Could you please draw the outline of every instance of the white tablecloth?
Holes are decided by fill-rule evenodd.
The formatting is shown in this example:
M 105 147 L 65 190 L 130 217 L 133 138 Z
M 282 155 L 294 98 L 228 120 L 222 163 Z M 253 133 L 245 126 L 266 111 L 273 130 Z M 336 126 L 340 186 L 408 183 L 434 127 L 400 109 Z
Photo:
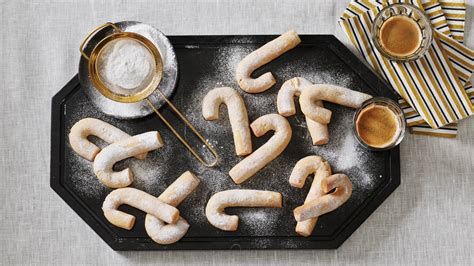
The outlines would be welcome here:
M 155 25 L 168 35 L 229 34 L 261 34 L 280 33 L 291 28 L 306 34 L 334 34 L 345 43 L 349 43 L 336 24 L 337 19 L 346 6 L 347 1 L 308 0 L 294 1 L 261 0 L 147 1 L 0 1 L 0 75 L 1 85 L 0 152 L 1 179 L 0 188 L 1 209 L 0 230 L 0 263 L 5 265 L 29 263 L 55 265 L 80 264 L 118 264 L 141 263 L 164 265 L 185 264 L 294 264 L 369 264 L 380 265 L 421 264 L 474 264 L 473 208 L 474 204 L 474 122 L 472 118 L 460 122 L 458 139 L 444 139 L 408 135 L 401 146 L 401 162 L 402 184 L 338 250 L 272 251 L 194 251 L 172 252 L 114 252 L 68 205 L 49 188 L 50 138 L 50 110 L 51 98 L 77 71 L 79 56 L 78 47 L 84 36 L 94 27 L 106 21 L 136 20 Z M 467 27 L 472 31 L 473 0 L 469 0 Z M 474 34 L 468 34 L 466 44 L 474 48 Z

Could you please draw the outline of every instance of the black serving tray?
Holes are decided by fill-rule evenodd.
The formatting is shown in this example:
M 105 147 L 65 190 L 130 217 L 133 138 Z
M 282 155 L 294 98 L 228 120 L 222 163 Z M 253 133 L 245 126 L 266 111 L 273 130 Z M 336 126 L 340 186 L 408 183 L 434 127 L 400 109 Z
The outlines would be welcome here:
M 76 76 L 52 98 L 51 151 L 51 187 L 106 243 L 116 250 L 251 249 L 331 249 L 339 247 L 400 184 L 400 161 L 398 147 L 386 152 L 370 152 L 353 143 L 351 118 L 355 110 L 327 103 L 327 107 L 333 111 L 333 118 L 329 127 L 331 134 L 330 144 L 320 147 L 312 146 L 301 113 L 288 119 L 292 126 L 293 136 L 288 148 L 275 160 L 249 180 L 241 185 L 234 184 L 227 173 L 241 158 L 235 155 L 231 131 L 225 107 L 218 121 L 205 121 L 201 115 L 201 101 L 206 92 L 217 86 L 231 86 L 241 93 L 247 105 L 250 122 L 267 113 L 276 113 L 276 94 L 284 81 L 296 76 L 302 76 L 314 82 L 328 82 L 377 95 L 396 99 L 389 87 L 332 35 L 301 35 L 302 44 L 256 71 L 255 76 L 270 71 L 277 77 L 278 82 L 272 89 L 260 94 L 247 94 L 240 90 L 233 78 L 235 66 L 246 54 L 277 36 L 171 36 L 179 64 L 179 80 L 172 101 L 209 140 L 217 149 L 221 157 L 219 167 L 210 169 L 201 166 L 186 150 L 155 115 L 135 120 L 120 120 L 104 115 L 87 99 Z M 170 245 L 158 245 L 147 236 L 143 226 L 144 212 L 122 205 L 120 209 L 137 216 L 136 225 L 130 232 L 111 225 L 104 217 L 101 208 L 103 200 L 111 190 L 99 183 L 92 170 L 92 164 L 75 154 L 68 142 L 68 133 L 74 123 L 85 117 L 95 117 L 110 123 L 133 135 L 152 130 L 159 130 L 165 142 L 165 147 L 150 153 L 144 162 L 131 158 L 117 164 L 117 169 L 130 166 L 137 176 L 132 186 L 157 196 L 183 172 L 189 170 L 201 177 L 202 181 L 196 191 L 179 206 L 181 214 L 191 225 L 187 235 L 177 243 Z M 303 189 L 291 188 L 288 182 L 289 173 L 299 159 L 312 154 L 323 155 L 333 167 L 333 172 L 345 172 L 353 182 L 353 194 L 347 202 L 335 211 L 320 217 L 312 236 L 304 238 L 294 233 L 295 222 L 291 210 L 302 204 L 311 183 L 310 177 Z M 204 214 L 205 205 L 210 196 L 219 191 L 234 188 L 266 189 L 281 192 L 283 196 L 283 209 L 232 208 L 226 211 L 241 216 L 238 230 L 234 232 L 224 232 L 211 226 L 207 221 Z M 193 145 L 201 145 L 166 106 L 160 110 Z M 254 151 L 271 137 L 269 133 L 260 138 L 253 137 Z M 104 146 L 100 140 L 93 140 Z

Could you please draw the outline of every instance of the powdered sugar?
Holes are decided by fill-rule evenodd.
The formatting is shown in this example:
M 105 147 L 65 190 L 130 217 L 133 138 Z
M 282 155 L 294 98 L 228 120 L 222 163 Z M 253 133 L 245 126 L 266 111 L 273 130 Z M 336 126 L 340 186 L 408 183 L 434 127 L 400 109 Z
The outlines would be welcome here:
M 374 184 L 374 178 L 370 172 L 371 169 L 370 164 L 369 152 L 362 148 L 357 142 L 352 132 L 352 118 L 355 111 L 346 107 L 344 112 L 335 114 L 336 118 L 330 123 L 330 144 L 323 146 L 315 146 L 307 145 L 308 151 L 324 157 L 330 163 L 334 170 L 342 172 L 356 171 L 357 175 L 349 175 L 352 181 L 357 188 L 366 190 L 370 190 Z M 279 71 L 277 76 L 281 83 L 291 78 L 298 76 L 305 78 L 314 84 L 323 83 L 331 84 L 348 88 L 352 88 L 353 77 L 343 71 L 327 70 L 317 70 L 315 65 L 306 65 L 302 63 L 303 66 L 299 65 L 287 65 L 284 69 Z M 232 49 L 227 47 L 220 49 L 217 59 L 217 64 L 221 70 L 220 74 L 226 79 L 235 77 L 226 74 L 233 71 L 240 61 L 251 49 L 238 46 Z M 252 109 L 257 108 L 266 113 L 276 112 L 275 98 L 264 93 L 258 94 L 248 94 L 244 93 L 243 96 L 249 112 L 249 116 L 253 114 Z M 294 125 L 306 129 L 307 125 L 303 116 L 292 116 L 295 121 Z M 304 136 L 311 143 L 310 133 L 306 130 Z M 277 85 L 270 89 L 275 92 L 280 89 Z
M 310 147 L 310 151 L 314 152 L 314 154 L 319 155 L 326 159 L 330 164 L 333 170 L 333 173 L 344 173 L 348 175 L 354 186 L 353 194 L 357 194 L 361 190 L 369 190 L 373 188 L 374 182 L 374 178 L 371 173 L 370 152 L 366 150 L 359 145 L 352 132 L 351 123 L 354 111 L 348 110 L 339 114 L 335 121 L 331 122 L 330 132 L 341 132 L 338 134 L 330 134 L 330 140 L 328 144 L 324 146 L 316 146 Z
M 136 41 L 127 39 L 123 40 L 119 39 L 110 43 L 110 44 L 105 47 L 99 58 L 98 65 L 99 74 L 108 87 L 116 93 L 127 94 L 131 91 L 141 91 L 149 84 L 155 72 L 155 61 L 150 51 L 143 45 Z
M 145 159 L 141 160 L 134 158 L 129 158 L 119 162 L 114 166 L 114 170 L 118 171 L 129 167 L 134 174 L 134 180 L 131 186 L 156 195 L 164 190 L 167 185 L 163 182 L 167 178 L 166 174 L 168 171 L 170 154 L 174 152 L 175 146 L 167 144 L 167 139 L 164 139 L 165 144 L 157 150 L 148 153 Z M 66 176 L 68 176 L 75 191 L 78 191 L 80 195 L 89 198 L 98 198 L 106 192 L 111 190 L 101 183 L 93 171 L 93 163 L 81 157 L 73 151 L 68 142 L 66 142 L 67 147 L 65 157 L 66 158 L 67 170 Z M 68 104 L 65 110 L 67 117 L 66 132 L 69 132 L 71 127 L 79 120 L 86 117 L 93 117 L 105 121 L 131 135 L 136 135 L 147 130 L 141 130 L 133 125 L 131 122 L 114 120 L 91 106 L 89 100 L 83 95 L 73 103 L 75 104 Z M 107 147 L 107 143 L 98 138 L 92 136 L 88 138 L 100 148 Z
M 74 191 L 78 192 L 79 195 L 84 196 L 88 198 L 99 199 L 107 191 L 111 190 L 104 185 L 103 185 L 93 173 L 93 167 L 91 162 L 79 156 L 79 155 L 72 151 L 73 152 L 69 152 L 68 161 L 69 177 L 72 182 Z
M 262 236 L 269 235 L 273 234 L 277 227 L 277 223 L 276 222 L 281 214 L 278 209 L 260 208 L 241 208 L 236 212 L 239 217 L 240 221 L 239 227 L 246 229 L 252 236 Z
M 163 65 L 163 75 L 159 85 L 159 88 L 166 97 L 170 97 L 174 90 L 177 80 L 178 67 L 175 53 L 171 44 L 165 35 L 155 28 L 149 25 L 142 23 L 130 21 L 114 23 L 124 31 L 138 33 L 152 42 L 160 52 Z M 152 113 L 153 111 L 144 101 L 133 103 L 124 103 L 113 101 L 103 96 L 93 85 L 88 72 L 88 61 L 82 57 L 79 68 L 79 74 L 81 85 L 93 104 L 99 108 L 102 112 L 114 117 L 125 119 L 143 117 Z M 163 99 L 156 91 L 147 97 L 154 105 L 157 109 L 165 103 Z M 88 42 L 88 48 L 95 46 L 101 39 L 94 35 Z M 107 28 L 102 31 L 108 31 L 108 35 L 112 33 L 112 29 Z M 130 94 L 130 91 L 122 90 L 123 94 Z
M 301 41 L 296 32 L 291 30 L 272 40 L 256 50 L 252 52 L 242 59 L 235 70 L 235 74 L 237 81 L 243 90 L 252 93 L 262 92 L 272 87 L 275 82 L 272 74 L 268 72 L 255 79 L 250 76 L 254 70 L 267 63 L 272 61 L 276 58 L 298 45 Z
M 270 208 L 281 207 L 281 195 L 277 192 L 254 190 L 241 190 L 228 190 L 219 192 L 212 196 L 208 202 L 206 208 L 206 215 L 210 223 L 211 223 L 216 227 L 227 231 L 231 231 L 238 227 L 238 216 L 226 214 L 224 208 L 231 207 L 257 207 Z
M 348 175 L 354 186 L 352 198 L 334 213 L 346 212 L 351 214 L 360 204 L 381 182 L 384 171 L 384 157 L 370 152 L 359 146 L 352 135 L 352 117 L 355 110 L 330 104 L 325 106 L 334 112 L 329 126 L 330 140 L 328 144 L 323 146 L 312 146 L 305 120 L 296 101 L 297 114 L 288 118 L 293 131 L 292 140 L 284 152 L 256 174 L 241 185 L 236 185 L 228 175 L 229 170 L 243 159 L 235 154 L 233 139 L 226 107 L 222 106 L 219 119 L 214 121 L 206 121 L 202 116 L 202 100 L 208 91 L 216 87 L 227 86 L 234 88 L 244 99 L 248 112 L 250 122 L 265 114 L 277 113 L 276 96 L 279 88 L 284 81 L 297 76 L 303 77 L 314 83 L 329 83 L 357 90 L 362 86 L 357 76 L 342 65 L 335 67 L 325 67 L 309 57 L 305 60 L 293 60 L 283 56 L 256 71 L 255 76 L 271 71 L 277 79 L 277 85 L 262 94 L 245 94 L 237 85 L 234 77 L 235 69 L 240 60 L 257 47 L 257 45 L 223 45 L 218 48 L 201 45 L 193 60 L 201 62 L 199 66 L 206 71 L 191 70 L 199 74 L 189 76 L 188 74 L 180 76 L 180 86 L 172 100 L 191 122 L 209 141 L 219 154 L 219 165 L 214 168 L 208 168 L 199 163 L 161 123 L 140 120 L 128 121 L 111 120 L 85 102 L 82 109 L 77 105 L 68 119 L 73 123 L 81 118 L 90 116 L 105 120 L 132 135 L 151 130 L 159 129 L 165 143 L 163 147 L 150 153 L 144 161 L 130 158 L 120 162 L 115 166 L 116 171 L 130 166 L 135 175 L 132 186 L 157 196 L 184 171 L 189 170 L 200 177 L 202 181 L 197 188 L 179 207 L 181 214 L 191 225 L 186 237 L 219 236 L 224 234 L 209 224 L 204 213 L 205 206 L 211 196 L 220 191 L 232 189 L 255 189 L 281 192 L 284 201 L 283 208 L 228 208 L 225 213 L 238 215 L 240 219 L 238 232 L 233 235 L 264 236 L 277 235 L 284 236 L 293 235 L 295 223 L 291 210 L 302 204 L 311 183 L 311 176 L 302 189 L 292 188 L 287 181 L 295 162 L 308 155 L 320 155 L 330 163 L 334 173 L 343 173 Z M 72 167 L 68 175 L 73 181 L 75 190 L 86 198 L 94 198 L 101 200 L 110 190 L 102 185 L 92 172 L 92 164 L 67 150 L 68 166 Z M 274 133 L 270 132 L 264 136 L 257 138 L 252 134 L 253 150 L 259 149 Z M 213 159 L 201 143 L 190 141 L 208 160 Z M 316 230 L 331 227 L 322 217 Z M 187 139 L 192 139 L 189 128 L 183 132 Z M 183 73 L 189 73 L 191 67 L 183 65 Z M 298 243 L 288 242 L 288 247 L 294 247 Z M 182 50 L 197 48 L 193 46 Z M 205 61 L 212 57 L 212 62 Z M 328 215 L 334 217 L 340 214 Z
M 186 233 L 190 225 L 181 216 L 176 223 L 172 224 L 166 224 L 161 220 L 151 215 L 147 214 L 146 219 L 145 226 L 147 233 L 153 240 L 159 244 L 170 244 L 174 243 L 182 238 Z

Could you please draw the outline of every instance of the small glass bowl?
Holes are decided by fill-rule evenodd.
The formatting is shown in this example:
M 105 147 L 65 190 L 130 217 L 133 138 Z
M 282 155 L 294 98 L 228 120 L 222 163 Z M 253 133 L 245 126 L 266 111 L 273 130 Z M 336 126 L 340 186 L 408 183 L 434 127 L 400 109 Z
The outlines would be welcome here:
M 416 60 L 422 57 L 429 49 L 433 40 L 433 32 L 429 18 L 424 13 L 422 10 L 415 6 L 410 4 L 397 3 L 385 7 L 375 17 L 372 28 L 372 40 L 377 50 L 385 57 L 391 60 L 405 62 Z M 422 35 L 421 44 L 415 52 L 406 56 L 396 56 L 386 51 L 380 43 L 380 30 L 382 26 L 390 17 L 401 16 L 405 16 L 415 21 L 419 27 Z
M 359 107 L 354 115 L 353 120 L 353 133 L 360 144 L 366 148 L 373 151 L 382 151 L 389 150 L 400 144 L 403 139 L 405 135 L 406 127 L 406 120 L 403 111 L 399 105 L 394 101 L 388 98 L 382 97 L 375 97 L 366 101 Z M 360 137 L 357 131 L 357 126 L 356 122 L 362 110 L 372 105 L 384 106 L 388 108 L 394 113 L 398 120 L 399 124 L 399 129 L 397 138 L 389 145 L 385 147 L 375 147 L 371 146 L 364 142 Z

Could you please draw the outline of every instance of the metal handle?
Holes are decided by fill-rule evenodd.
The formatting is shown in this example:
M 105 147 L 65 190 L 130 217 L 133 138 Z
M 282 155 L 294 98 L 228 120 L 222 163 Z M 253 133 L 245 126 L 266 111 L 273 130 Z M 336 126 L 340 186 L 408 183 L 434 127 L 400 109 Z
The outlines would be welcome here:
M 159 89 L 156 89 L 161 95 L 166 102 L 171 108 L 193 132 L 205 145 L 211 152 L 215 159 L 210 163 L 205 162 L 204 160 L 174 128 L 153 105 L 148 98 L 145 99 L 148 104 L 152 109 L 158 116 L 168 127 L 173 133 L 182 143 L 201 163 L 207 167 L 212 167 L 216 165 L 218 161 L 218 154 L 214 149 L 208 142 L 194 127 L 187 119 L 166 97 Z
M 99 26 L 89 33 L 82 43 L 79 48 L 82 55 L 82 56 L 88 60 L 89 60 L 89 56 L 85 54 L 84 50 L 83 49 L 86 43 L 93 34 L 102 29 L 106 27 L 111 26 L 118 32 L 121 32 L 120 28 L 116 25 L 114 23 L 108 22 L 104 24 L 100 26 Z

